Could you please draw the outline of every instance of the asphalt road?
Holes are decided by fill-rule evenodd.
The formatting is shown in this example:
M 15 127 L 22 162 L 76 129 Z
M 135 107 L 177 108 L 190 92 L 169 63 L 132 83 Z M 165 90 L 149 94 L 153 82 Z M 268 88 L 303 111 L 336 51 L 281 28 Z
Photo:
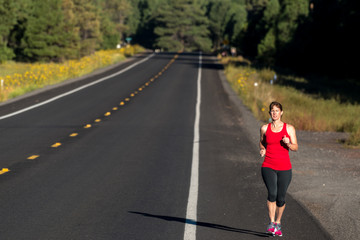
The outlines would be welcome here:
M 0 112 L 4 115 L 42 102 L 65 93 L 63 97 L 32 109 L 0 120 L 0 169 L 4 170 L 0 176 L 0 240 L 96 239 L 140 240 L 161 239 L 171 240 L 184 239 L 184 228 L 186 223 L 196 227 L 196 239 L 257 239 L 269 237 L 264 233 L 267 224 L 266 201 L 266 191 L 260 175 L 260 161 L 257 149 L 244 130 L 241 113 L 230 102 L 220 81 L 218 71 L 222 69 L 211 56 L 202 56 L 202 64 L 199 68 L 199 54 L 163 53 L 149 56 L 147 60 L 129 69 L 125 68 L 145 58 L 144 56 L 87 78 L 54 88 L 2 106 Z M 289 196 L 283 222 L 284 239 L 328 239 L 327 234 L 318 226 L 317 222 Z M 194 123 L 196 114 L 200 114 L 200 126 L 197 213 L 197 220 L 186 218 L 193 158 L 194 132 Z M 199 69 L 201 73 L 201 112 L 196 112 Z M 68 91 L 91 82 L 95 84 L 67 95 Z M 116 75 L 122 69 L 127 70 Z

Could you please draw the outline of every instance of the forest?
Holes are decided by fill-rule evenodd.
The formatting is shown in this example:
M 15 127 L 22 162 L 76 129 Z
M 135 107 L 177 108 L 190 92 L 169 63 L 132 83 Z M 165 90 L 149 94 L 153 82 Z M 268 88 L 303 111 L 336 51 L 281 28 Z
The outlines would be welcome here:
M 360 19 L 359 1 L 340 0 L 139 0 L 0 0 L 0 63 L 9 60 L 21 62 L 60 62 L 70 59 L 78 59 L 102 49 L 112 49 L 130 43 L 136 43 L 150 49 L 160 48 L 166 51 L 176 51 L 181 49 L 187 51 L 200 51 L 212 53 L 232 47 L 237 49 L 237 53 L 266 66 L 278 65 L 300 71 L 312 71 L 351 75 L 356 75 L 356 62 L 352 56 L 358 56 L 359 50 L 357 39 L 354 33 L 358 28 Z

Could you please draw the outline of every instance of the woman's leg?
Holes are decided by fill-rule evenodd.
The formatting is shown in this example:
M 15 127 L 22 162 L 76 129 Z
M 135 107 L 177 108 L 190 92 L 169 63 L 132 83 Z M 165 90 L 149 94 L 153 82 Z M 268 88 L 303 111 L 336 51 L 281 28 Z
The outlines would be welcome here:
M 276 203 L 277 202 L 270 202 L 268 199 L 267 204 L 268 212 L 270 220 L 270 222 L 275 222 L 275 216 L 277 208 Z
M 277 175 L 278 179 L 277 184 L 277 190 L 278 188 L 276 202 L 277 207 L 276 212 L 276 223 L 281 223 L 282 216 L 285 209 L 285 198 L 287 190 L 292 178 L 292 170 L 289 170 L 285 171 L 278 171 Z
M 275 222 L 276 205 L 277 189 L 277 176 L 276 171 L 273 170 L 269 168 L 263 168 L 265 167 L 261 168 L 262 177 L 268 191 L 267 205 L 269 214 L 270 222 Z
M 276 221 L 274 221 L 278 224 L 281 224 L 281 220 L 283 213 L 285 209 L 285 204 L 281 207 L 276 207 Z

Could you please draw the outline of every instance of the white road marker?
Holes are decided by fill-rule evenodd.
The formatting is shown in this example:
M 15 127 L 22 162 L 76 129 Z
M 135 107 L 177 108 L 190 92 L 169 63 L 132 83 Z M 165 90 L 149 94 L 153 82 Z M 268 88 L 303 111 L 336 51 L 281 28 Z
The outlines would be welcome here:
M 192 164 L 190 185 L 187 208 L 185 228 L 184 235 L 184 240 L 196 240 L 196 233 L 197 211 L 198 193 L 199 171 L 199 157 L 200 133 L 199 129 L 200 119 L 201 92 L 201 75 L 202 59 L 202 55 L 200 52 L 199 59 L 199 65 L 197 83 L 197 92 L 196 111 L 194 127 L 193 153 L 192 158 Z
M 154 53 L 140 61 L 133 64 L 115 73 L 102 78 L 90 83 L 77 88 L 65 93 L 64 93 L 52 98 L 40 103 L 31 106 L 12 113 L 5 115 L 0 117 L 0 120 L 8 118 L 19 114 L 30 110 L 36 108 L 54 101 L 84 89 L 97 84 L 117 75 L 121 74 L 142 63 L 154 56 Z

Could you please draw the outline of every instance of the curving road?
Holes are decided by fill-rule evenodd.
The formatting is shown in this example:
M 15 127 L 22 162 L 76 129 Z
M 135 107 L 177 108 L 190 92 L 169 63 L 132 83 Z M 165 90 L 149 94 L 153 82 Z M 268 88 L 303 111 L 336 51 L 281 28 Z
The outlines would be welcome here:
M 123 240 L 144 239 L 188 240 L 231 239 L 257 239 L 269 237 L 264 233 L 267 222 L 265 205 L 266 191 L 259 174 L 260 161 L 257 155 L 257 147 L 252 144 L 241 122 L 242 115 L 230 102 L 223 89 L 218 73 L 221 68 L 212 57 L 195 53 L 162 53 L 143 56 L 89 76 L 4 104 L 0 108 L 0 195 L 0 239 L 18 240 L 117 239 Z M 283 224 L 284 239 L 328 239 L 328 234 L 322 230 L 314 219 L 289 196 Z

